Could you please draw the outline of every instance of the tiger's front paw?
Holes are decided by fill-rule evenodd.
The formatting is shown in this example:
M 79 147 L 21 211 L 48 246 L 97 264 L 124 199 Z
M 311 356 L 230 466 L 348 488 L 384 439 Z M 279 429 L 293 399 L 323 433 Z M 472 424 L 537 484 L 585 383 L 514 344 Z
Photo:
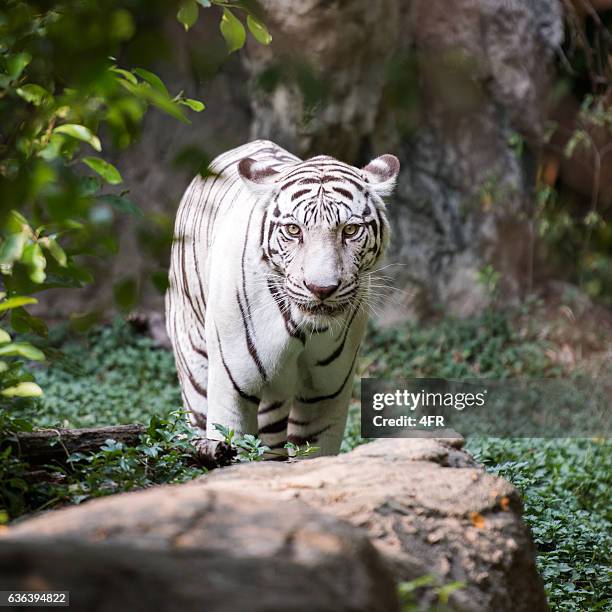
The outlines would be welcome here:
M 219 467 L 227 466 L 231 464 L 232 460 L 236 455 L 236 450 L 224 441 L 213 440 L 199 437 L 191 440 L 196 452 L 196 458 L 200 464 L 208 469 L 213 469 Z

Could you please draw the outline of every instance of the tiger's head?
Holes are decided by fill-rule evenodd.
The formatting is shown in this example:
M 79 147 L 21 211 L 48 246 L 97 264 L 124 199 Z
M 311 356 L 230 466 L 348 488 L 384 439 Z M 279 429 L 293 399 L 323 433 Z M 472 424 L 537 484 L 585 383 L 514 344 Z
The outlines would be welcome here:
M 238 166 L 239 174 L 250 190 L 256 193 L 265 207 L 260 234 L 262 256 L 271 268 L 271 279 L 282 286 L 287 297 L 302 313 L 305 319 L 314 322 L 341 315 L 360 302 L 368 289 L 368 274 L 381 259 L 389 242 L 389 227 L 382 198 L 392 192 L 399 170 L 399 161 L 394 155 L 382 155 L 360 170 L 327 156 L 315 157 L 279 171 L 274 161 L 257 161 L 251 158 L 242 159 Z

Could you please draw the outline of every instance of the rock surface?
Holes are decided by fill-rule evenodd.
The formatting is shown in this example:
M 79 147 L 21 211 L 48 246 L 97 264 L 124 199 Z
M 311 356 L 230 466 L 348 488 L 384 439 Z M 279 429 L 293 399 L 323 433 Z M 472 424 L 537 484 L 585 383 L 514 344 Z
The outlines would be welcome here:
M 34 575 L 61 585 L 67 578 L 67 561 L 54 546 L 58 539 L 72 541 L 76 559 L 88 560 L 71 584 L 88 583 L 86 588 L 100 598 L 107 590 L 106 581 L 119 581 L 122 589 L 130 589 L 130 580 L 112 576 L 109 567 L 123 568 L 143 582 L 148 572 L 162 571 L 166 562 L 178 576 L 183 565 L 193 567 L 168 587 L 170 592 L 204 599 L 213 610 L 246 609 L 237 604 L 236 596 L 253 610 L 396 610 L 395 593 L 387 566 L 398 580 L 410 580 L 432 573 L 442 585 L 458 580 L 466 585 L 451 596 L 452 608 L 463 611 L 536 612 L 547 609 L 543 586 L 535 567 L 533 543 L 521 517 L 521 502 L 516 490 L 503 480 L 487 474 L 461 448 L 461 439 L 396 439 L 376 441 L 347 454 L 286 464 L 270 463 L 246 464 L 218 470 L 188 484 L 117 496 L 36 517 L 10 528 L 0 540 L 0 589 L 7 583 L 6 576 Z M 97 562 L 89 556 L 99 550 L 103 556 L 104 578 L 96 590 Z M 420 597 L 423 604 L 433 603 L 434 592 L 425 590 Z M 19 564 L 7 558 L 23 545 Z M 369 543 L 366 535 L 386 561 L 382 562 Z M 113 556 L 112 547 L 128 552 Z M 136 563 L 142 550 L 142 567 Z
M 371 539 L 392 564 L 399 580 L 411 580 L 433 572 L 440 577 L 441 585 L 460 580 L 467 586 L 454 594 L 453 602 L 459 610 L 488 610 L 498 612 L 534 612 L 547 609 L 543 586 L 535 568 L 535 550 L 528 530 L 521 520 L 522 503 L 516 490 L 508 482 L 485 473 L 461 447 L 461 439 L 395 439 L 379 441 L 362 446 L 350 453 L 333 458 L 319 458 L 286 466 L 267 463 L 229 468 L 211 473 L 194 485 L 216 490 L 255 492 L 281 500 L 299 499 L 324 512 L 346 520 L 366 530 Z
M 0 589 L 32 589 L 70 590 L 71 608 L 90 612 L 124 610 L 181 610 L 278 612 L 312 610 L 356 612 L 366 610 L 385 612 L 399 610 L 392 572 L 363 533 L 342 521 L 315 511 L 297 501 L 280 504 L 257 496 L 184 485 L 157 489 L 97 500 L 79 507 L 53 512 L 25 522 L 9 530 L 0 541 Z
M 501 293 L 510 301 L 517 298 L 530 273 L 531 241 L 528 224 L 535 170 L 534 156 L 539 148 L 547 110 L 551 62 L 563 38 L 562 8 L 558 0 L 523 2 L 515 0 L 455 0 L 450 11 L 448 0 L 386 0 L 374 3 L 364 0 L 325 2 L 305 0 L 298 10 L 282 0 L 263 0 L 276 39 L 270 47 L 252 46 L 247 65 L 254 82 L 280 63 L 303 62 L 310 66 L 319 90 L 300 79 L 285 79 L 272 91 L 252 96 L 252 136 L 274 139 L 302 157 L 323 153 L 360 165 L 376 155 L 391 152 L 399 156 L 402 165 L 397 192 L 389 208 L 394 238 L 388 260 L 402 265 L 388 270 L 401 288 L 415 287 L 384 311 L 388 319 L 402 317 L 402 303 L 409 307 L 441 305 L 462 317 L 481 311 L 491 299 L 478 274 L 488 264 L 501 273 Z

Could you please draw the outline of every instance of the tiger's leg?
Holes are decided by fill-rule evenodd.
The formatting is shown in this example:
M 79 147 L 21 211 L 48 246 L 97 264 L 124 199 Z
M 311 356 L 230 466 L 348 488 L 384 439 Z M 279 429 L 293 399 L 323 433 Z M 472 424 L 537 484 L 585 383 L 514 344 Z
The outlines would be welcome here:
M 296 399 L 291 409 L 288 421 L 288 441 L 304 449 L 308 445 L 317 447 L 317 451 L 313 452 L 311 456 L 332 455 L 339 452 L 346 424 L 352 387 L 352 380 L 346 382 L 344 389 L 335 397 L 318 399 L 314 397 L 302 397 Z
M 271 452 L 266 454 L 264 458 L 271 459 L 283 459 L 287 457 L 287 450 L 284 448 L 287 441 L 287 433 L 288 419 L 291 406 L 291 400 L 280 400 L 264 396 L 259 406 L 258 413 L 258 429 L 259 437 L 263 444 L 269 447 Z
M 217 428 L 217 424 L 238 433 L 258 435 L 257 415 L 260 399 L 255 393 L 262 387 L 258 373 L 244 357 L 244 349 L 241 343 L 241 338 L 230 332 L 224 336 L 220 335 L 214 323 L 207 321 L 207 336 L 209 351 L 208 392 L 207 437 L 212 440 L 223 440 L 224 436 Z
M 186 364 L 178 369 L 179 378 L 184 407 L 188 412 L 188 418 L 192 426 L 196 431 L 199 436 L 205 437 L 207 424 L 208 400 L 207 384 L 208 382 L 208 362 L 207 358 L 200 356 L 196 357 L 192 355 L 187 357 Z
M 332 358 L 324 359 L 322 364 L 319 359 L 308 356 L 308 360 L 304 359 L 300 371 L 300 382 L 288 422 L 288 441 L 302 447 L 308 443 L 318 449 L 312 456 L 336 454 L 339 452 L 346 424 L 354 377 L 365 320 L 365 316 L 354 321 L 341 345 L 342 349 L 338 352 L 334 351 Z
M 223 368 L 214 367 L 218 364 L 212 364 L 209 373 L 209 398 L 210 402 L 206 426 L 206 437 L 211 440 L 224 440 L 224 434 L 219 430 L 219 426 L 236 432 L 240 434 L 257 434 L 257 409 L 260 401 L 258 397 L 248 395 L 236 388 L 228 378 Z
M 207 396 L 208 374 L 208 358 L 204 327 L 199 321 L 203 316 L 198 317 L 189 303 L 177 292 L 167 298 L 167 329 L 172 342 L 178 376 L 180 384 L 184 408 L 189 412 L 189 420 L 200 436 L 204 437 L 206 432 L 206 419 L 208 404 Z

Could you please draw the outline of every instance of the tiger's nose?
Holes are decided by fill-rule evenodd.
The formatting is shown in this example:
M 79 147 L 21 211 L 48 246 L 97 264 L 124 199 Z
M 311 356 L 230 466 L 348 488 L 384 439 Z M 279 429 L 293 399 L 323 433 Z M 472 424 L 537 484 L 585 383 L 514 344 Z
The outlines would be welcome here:
M 327 285 L 323 286 L 315 284 L 309 283 L 304 283 L 309 290 L 309 291 L 321 300 L 324 300 L 329 297 L 339 288 L 340 282 L 333 285 Z

